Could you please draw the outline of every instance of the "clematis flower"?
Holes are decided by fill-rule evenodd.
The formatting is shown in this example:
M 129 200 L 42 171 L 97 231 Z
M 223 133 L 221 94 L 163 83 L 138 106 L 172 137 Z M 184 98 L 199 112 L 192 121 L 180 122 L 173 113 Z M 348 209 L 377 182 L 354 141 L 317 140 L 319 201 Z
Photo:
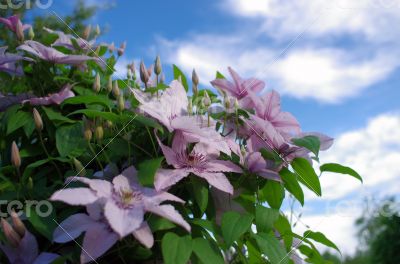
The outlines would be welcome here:
M 28 103 L 32 105 L 49 105 L 53 104 L 60 105 L 63 101 L 67 99 L 75 96 L 75 94 L 71 91 L 72 87 L 72 86 L 67 84 L 62 88 L 60 92 L 52 94 L 48 95 L 50 96 L 42 97 L 30 98 L 30 99 L 22 101 L 23 104 Z
M 14 54 L 6 53 L 7 47 L 0 47 L 0 71 L 6 72 L 12 75 L 15 75 L 19 76 L 23 75 L 23 71 L 21 66 L 16 65 L 16 63 L 22 60 L 27 60 L 29 61 L 30 59 L 17 54 Z
M 9 224 L 5 219 L 1 219 L 2 230 L 5 235 L 9 245 L 5 245 L 0 242 L 0 250 L 4 252 L 10 263 L 29 264 L 50 264 L 60 256 L 56 254 L 48 253 L 44 252 L 39 254 L 38 244 L 36 239 L 25 227 L 21 221 L 15 213 L 13 213 L 13 217 L 14 227 Z M 17 225 L 15 225 L 15 220 L 16 216 L 18 219 Z
M 112 183 L 102 180 L 96 180 L 79 177 L 72 178 L 73 181 L 79 181 L 89 185 L 89 188 L 85 188 L 63 189 L 53 194 L 50 200 L 55 201 L 61 201 L 71 205 L 88 205 L 96 202 L 100 202 L 104 203 L 104 215 L 113 231 L 115 232 L 122 238 L 140 228 L 143 224 L 145 212 L 150 212 L 165 218 L 177 224 L 190 231 L 190 226 L 174 208 L 172 205 L 159 205 L 165 201 L 172 201 L 182 203 L 185 202 L 179 198 L 166 192 L 158 192 L 153 189 L 143 187 L 138 184 L 137 173 L 135 167 L 130 167 L 114 178 Z
M 225 141 L 215 129 L 215 126 L 205 126 L 200 117 L 190 116 L 187 113 L 188 99 L 184 88 L 180 82 L 175 80 L 170 85 L 160 97 L 159 99 L 151 96 L 137 89 L 132 89 L 132 92 L 137 100 L 141 103 L 139 109 L 148 115 L 158 120 L 162 124 L 171 132 L 175 132 L 182 135 L 189 143 L 201 142 L 227 154 L 231 154 L 229 147 Z
M 228 67 L 228 72 L 229 70 L 231 77 L 232 75 L 233 83 L 225 79 L 216 79 L 210 83 L 215 87 L 221 89 L 226 92 L 228 96 L 232 96 L 238 99 L 241 107 L 245 108 L 249 108 L 253 107 L 253 103 L 251 99 L 248 95 L 252 93 L 256 93 L 260 92 L 264 89 L 265 85 L 263 81 L 253 78 L 247 79 L 243 79 L 230 67 Z
M 56 229 L 53 234 L 53 241 L 59 243 L 67 243 L 79 237 L 84 231 L 85 233 L 82 246 L 83 249 L 80 257 L 81 263 L 87 263 L 98 258 L 108 251 L 120 238 L 118 234 L 113 231 L 104 215 L 103 209 L 103 205 L 99 203 L 95 203 L 87 206 L 87 210 L 88 214 L 81 213 L 72 215 L 63 221 Z M 150 229 L 147 223 L 143 222 L 141 226 L 132 232 L 132 235 L 141 243 L 148 248 L 152 247 L 154 243 L 154 239 Z
M 25 41 L 25 43 L 17 48 L 18 50 L 22 50 L 35 56 L 43 60 L 56 64 L 64 64 L 76 66 L 82 66 L 86 62 L 90 60 L 94 61 L 102 67 L 104 67 L 104 63 L 98 58 L 88 56 L 84 55 L 68 55 L 61 52 L 53 48 L 44 45 L 38 42 L 34 41 Z
M 254 103 L 256 111 L 256 115 L 261 118 L 270 122 L 279 132 L 286 133 L 301 133 L 300 125 L 294 116 L 290 113 L 281 111 L 281 102 L 279 93 L 273 90 L 273 91 L 267 93 L 260 98 L 260 97 L 252 95 L 252 99 Z
M 50 46 L 63 47 L 64 47 L 72 51 L 75 51 L 76 49 L 72 41 L 75 41 L 82 50 L 92 50 L 95 43 L 95 40 L 88 41 L 82 38 L 77 38 L 69 34 L 65 34 L 64 32 L 60 31 L 52 30 L 48 28 L 45 27 L 44 30 L 51 34 L 54 34 L 58 36 L 58 39 Z
M 23 41 L 24 37 L 24 31 L 32 27 L 28 24 L 23 24 L 17 15 L 15 15 L 8 18 L 4 18 L 0 17 L 0 23 L 4 24 L 10 31 L 14 32 L 19 40 Z
M 224 172 L 231 172 L 240 173 L 243 171 L 240 167 L 229 161 L 221 160 L 217 160 L 218 154 L 209 152 L 212 150 L 202 143 L 197 143 L 191 152 L 188 152 L 183 136 L 175 135 L 173 144 L 171 148 L 162 144 L 160 140 L 157 138 L 168 164 L 174 167 L 174 169 L 159 169 L 156 174 L 154 186 L 158 190 L 162 190 L 167 189 L 192 173 L 197 176 L 204 179 L 212 186 L 222 191 L 232 194 L 233 192 L 233 188 L 229 181 L 223 173 Z
M 273 166 L 268 166 L 266 161 L 265 160 L 262 156 L 260 152 L 251 152 L 246 155 L 245 164 L 249 171 L 249 172 L 254 173 L 264 178 L 273 180 L 281 182 L 281 179 L 279 175 L 276 171 L 272 170 Z

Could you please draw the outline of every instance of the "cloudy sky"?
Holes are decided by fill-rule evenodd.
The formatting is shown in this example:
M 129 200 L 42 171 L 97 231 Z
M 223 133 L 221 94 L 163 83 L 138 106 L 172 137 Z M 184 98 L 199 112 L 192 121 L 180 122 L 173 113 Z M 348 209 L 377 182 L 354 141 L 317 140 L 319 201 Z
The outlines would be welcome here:
M 142 59 L 150 64 L 158 53 L 166 64 L 175 63 L 188 73 L 195 67 L 205 88 L 218 70 L 226 74 L 226 67 L 231 66 L 245 77 L 256 77 L 266 81 L 268 89 L 277 89 L 283 96 L 283 108 L 297 116 L 305 131 L 321 131 L 336 138 L 336 145 L 321 157 L 323 162 L 339 162 L 355 168 L 364 177 L 364 185 L 349 177 L 325 174 L 321 179 L 323 187 L 323 198 L 316 198 L 310 193 L 305 207 L 296 209 L 304 214 L 300 221 L 314 229 L 323 231 L 347 253 L 353 253 L 357 246 L 353 222 L 360 215 L 364 198 L 375 199 L 400 193 L 400 73 L 400 44 L 400 1 L 395 0 L 383 1 L 361 0 L 354 1 L 294 0 L 261 0 L 131 1 L 113 1 L 93 19 L 93 23 L 109 27 L 110 31 L 103 37 L 104 41 L 120 43 L 126 40 L 128 44 L 126 56 L 119 62 L 121 66 L 128 61 Z M 63 13 L 72 6 L 58 1 L 47 12 Z M 301 223 L 299 229 L 305 228 Z

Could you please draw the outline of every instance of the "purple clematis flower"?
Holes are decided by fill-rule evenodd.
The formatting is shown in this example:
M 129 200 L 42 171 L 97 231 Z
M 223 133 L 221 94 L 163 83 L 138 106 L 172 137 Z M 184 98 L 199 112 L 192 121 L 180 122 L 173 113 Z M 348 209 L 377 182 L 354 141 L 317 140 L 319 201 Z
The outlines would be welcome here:
M 58 243 L 66 243 L 75 239 L 85 232 L 82 247 L 81 258 L 80 256 L 81 263 L 86 263 L 93 261 L 101 256 L 113 246 L 121 237 L 113 231 L 104 215 L 103 205 L 99 203 L 95 203 L 87 206 L 87 210 L 88 214 L 84 214 L 82 213 L 73 215 L 64 220 L 54 232 L 53 236 L 53 240 Z M 141 243 L 148 248 L 152 247 L 154 243 L 154 239 L 151 231 L 147 223 L 143 222 L 141 226 L 132 232 L 132 235 Z
M 281 112 L 281 106 L 280 95 L 274 90 L 267 93 L 261 98 L 257 96 L 251 95 L 253 101 L 256 109 L 256 115 L 261 118 L 270 122 L 279 132 L 286 133 L 300 133 L 301 129 L 299 123 L 293 115 L 287 112 Z
M 98 58 L 88 56 L 84 55 L 68 55 L 61 52 L 53 48 L 44 45 L 38 42 L 34 41 L 25 41 L 25 43 L 17 48 L 18 50 L 22 50 L 31 54 L 43 60 L 56 64 L 64 64 L 76 66 L 82 66 L 86 62 L 90 60 L 94 61 L 102 67 L 104 67 L 104 63 Z
M 222 191 L 232 194 L 233 192 L 233 188 L 229 181 L 223 173 L 224 172 L 231 172 L 240 173 L 243 171 L 240 167 L 229 161 L 221 160 L 217 160 L 218 154 L 209 152 L 213 150 L 201 143 L 197 143 L 194 147 L 193 150 L 189 153 L 186 148 L 186 144 L 182 136 L 175 135 L 173 143 L 171 148 L 162 144 L 158 137 L 157 139 L 165 156 L 167 163 L 176 169 L 159 169 L 156 174 L 154 186 L 158 190 L 164 190 L 175 184 L 192 173 L 201 178 L 205 179 L 209 184 Z
M 64 47 L 72 51 L 75 51 L 76 49 L 72 41 L 75 41 L 82 50 L 90 50 L 95 49 L 94 44 L 95 44 L 95 40 L 88 41 L 82 38 L 77 38 L 69 34 L 65 34 L 64 32 L 60 31 L 53 30 L 45 27 L 44 30 L 51 34 L 54 34 L 58 36 L 58 39 L 50 46 L 63 47 Z
M 7 18 L 4 18 L 0 17 L 0 23 L 4 24 L 9 30 L 15 33 L 19 30 L 19 28 L 23 31 L 27 30 L 27 29 L 31 28 L 31 25 L 27 24 L 23 24 L 17 15 L 12 16 Z
M 272 170 L 273 166 L 272 164 L 267 164 L 267 162 L 262 156 L 260 152 L 253 152 L 246 154 L 245 164 L 249 171 L 249 172 L 254 173 L 264 178 L 281 182 L 281 179 L 279 175 L 276 171 Z
M 232 75 L 233 83 L 225 79 L 216 79 L 210 83 L 215 87 L 221 89 L 226 92 L 228 96 L 232 96 L 238 99 L 240 105 L 244 108 L 249 108 L 253 107 L 253 103 L 251 98 L 247 95 L 260 92 L 264 89 L 265 85 L 263 81 L 253 78 L 247 79 L 243 79 L 230 67 L 228 67 L 228 72 L 229 70 L 231 77 Z
M 39 254 L 38 244 L 36 238 L 23 226 L 22 221 L 19 229 L 14 229 L 6 220 L 2 219 L 1 222 L 3 231 L 7 239 L 12 245 L 4 245 L 0 242 L 0 250 L 4 252 L 10 263 L 27 264 L 50 264 L 60 256 L 56 254 L 48 253 L 44 252 Z
M 14 54 L 6 53 L 7 47 L 0 47 L 0 71 L 6 72 L 12 75 L 15 75 L 19 76 L 23 75 L 23 71 L 21 66 L 16 65 L 16 63 L 22 60 L 26 60 L 30 61 L 30 59 L 17 54 Z
M 23 104 L 28 103 L 32 105 L 50 105 L 54 104 L 59 105 L 65 100 L 69 98 L 73 97 L 76 95 L 71 91 L 72 87 L 72 86 L 67 84 L 62 88 L 60 92 L 52 94 L 46 97 L 41 97 L 31 98 L 22 102 Z
M 53 194 L 50 200 L 55 201 L 61 201 L 73 205 L 88 205 L 96 202 L 100 202 L 104 204 L 104 215 L 112 229 L 122 238 L 140 228 L 143 224 L 145 212 L 150 212 L 165 218 L 181 226 L 190 231 L 190 226 L 174 208 L 172 205 L 159 205 L 165 201 L 172 201 L 182 203 L 185 202 L 179 198 L 166 192 L 158 192 L 153 189 L 143 187 L 138 184 L 137 173 L 135 167 L 130 167 L 114 178 L 112 183 L 102 180 L 93 180 L 80 177 L 76 177 L 71 180 L 78 181 L 88 184 L 90 188 L 85 188 L 63 189 Z
M 131 89 L 136 98 L 141 104 L 139 109 L 157 120 L 167 128 L 170 132 L 174 131 L 177 133 L 182 134 L 186 141 L 190 143 L 201 142 L 211 146 L 229 155 L 231 154 L 229 147 L 222 137 L 215 129 L 215 125 L 209 127 L 204 125 L 201 118 L 187 115 L 188 100 L 185 89 L 180 82 L 175 80 L 171 83 L 169 88 L 161 95 L 159 99 L 152 97 L 147 93 L 145 93 L 137 89 Z

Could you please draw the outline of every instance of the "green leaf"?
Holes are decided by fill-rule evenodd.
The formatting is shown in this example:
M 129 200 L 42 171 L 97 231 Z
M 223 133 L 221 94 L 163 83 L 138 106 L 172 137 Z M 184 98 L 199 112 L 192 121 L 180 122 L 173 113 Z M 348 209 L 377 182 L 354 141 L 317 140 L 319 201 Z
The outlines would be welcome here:
M 120 120 L 120 116 L 119 116 L 116 114 L 111 112 L 107 112 L 89 109 L 81 109 L 68 114 L 68 116 L 70 116 L 78 114 L 83 114 L 87 117 L 92 119 L 98 117 L 100 117 L 106 120 L 108 120 L 116 123 L 117 122 Z
M 319 179 L 312 166 L 309 162 L 309 161 L 303 158 L 295 158 L 291 164 L 294 170 L 298 177 L 298 180 L 302 183 L 308 188 L 319 196 L 321 196 L 321 187 Z
M 287 264 L 289 263 L 289 259 L 290 257 L 288 256 L 286 251 L 282 245 L 276 237 L 270 233 L 270 234 L 263 233 L 259 233 L 254 235 L 254 237 L 262 253 L 266 255 L 271 264 Z
M 185 264 L 188 262 L 192 252 L 192 240 L 190 236 L 181 237 L 173 233 L 166 233 L 162 239 L 161 246 L 164 262 L 166 264 Z
M 275 222 L 278 220 L 279 216 L 279 210 L 268 208 L 261 205 L 257 205 L 256 208 L 256 215 L 255 220 L 258 232 L 263 232 L 267 233 L 271 231 L 273 227 Z
M 63 101 L 62 106 L 69 104 L 76 105 L 83 104 L 88 105 L 93 104 L 97 104 L 102 105 L 108 108 L 110 108 L 115 104 L 106 96 L 98 94 L 94 95 L 82 95 L 69 98 Z
M 303 237 L 306 238 L 311 239 L 324 245 L 332 248 L 335 249 L 339 252 L 340 252 L 339 248 L 337 247 L 335 243 L 334 243 L 326 237 L 323 233 L 319 232 L 314 232 L 309 230 L 305 232 L 304 231 Z
M 43 109 L 49 119 L 55 123 L 59 124 L 68 123 L 75 123 L 76 121 L 70 119 L 64 116 L 59 112 L 56 111 L 51 108 L 45 107 L 41 108 Z
M 56 132 L 56 146 L 58 151 L 62 157 L 70 156 L 75 157 L 80 155 L 85 152 L 86 148 L 86 142 L 83 136 L 83 127 L 81 122 L 75 124 L 63 126 L 58 128 Z
M 339 164 L 331 163 L 327 163 L 329 164 L 325 164 L 320 167 L 321 172 L 332 172 L 336 173 L 345 174 L 352 176 L 363 182 L 363 180 L 361 176 L 354 170 L 352 168 L 343 166 Z
M 55 210 L 53 210 L 47 206 L 42 205 L 40 206 L 33 207 L 28 206 L 26 213 L 27 216 L 30 223 L 32 224 L 36 231 L 37 231 L 44 236 L 50 241 L 54 240 L 53 239 L 53 233 L 57 226 L 56 222 L 54 220 L 58 219 L 55 213 Z M 48 213 L 47 210 L 51 210 Z
M 138 174 L 139 182 L 144 186 L 152 187 L 154 182 L 154 177 L 157 171 L 160 167 L 164 157 L 159 158 L 150 160 L 147 160 L 143 162 L 138 165 Z
M 285 168 L 280 171 L 280 175 L 284 183 L 284 187 L 300 202 L 300 204 L 304 206 L 304 193 L 299 183 L 298 182 L 297 175 L 293 173 L 286 168 Z
M 224 264 L 224 260 L 217 248 L 216 248 L 207 240 L 203 238 L 197 238 L 193 240 L 193 250 L 195 254 L 200 260 L 202 263 L 206 264 L 210 263 L 217 264 Z
M 187 92 L 188 90 L 188 84 L 187 79 L 186 77 L 180 69 L 175 65 L 173 65 L 174 80 L 178 80 L 180 76 L 181 77 L 182 83 L 182 84 Z
M 204 229 L 209 231 L 214 234 L 218 234 L 218 226 L 215 224 L 216 223 L 211 221 L 203 219 L 192 219 L 191 218 L 190 223 L 203 228 Z
M 200 214 L 202 215 L 205 211 L 207 207 L 208 203 L 208 193 L 209 195 L 208 184 L 207 185 L 205 181 L 202 180 L 197 177 L 191 177 L 192 190 L 197 204 L 200 210 Z
M 285 245 L 289 250 L 292 246 L 293 238 L 292 228 L 291 230 L 291 225 L 288 220 L 284 215 L 279 215 L 279 217 L 274 226 L 284 240 Z
M 283 200 L 285 196 L 285 192 L 283 187 L 281 183 L 275 181 L 269 180 L 266 184 L 260 191 L 262 195 L 262 199 L 265 199 L 271 207 L 275 209 L 279 209 L 281 207 Z
M 252 222 L 254 218 L 252 215 L 248 214 L 241 215 L 237 212 L 230 211 L 225 213 L 222 218 L 221 229 L 223 237 L 226 243 L 227 247 L 230 247 L 234 242 L 240 238 L 240 236 L 247 232 L 251 226 Z
M 309 150 L 317 157 L 318 157 L 321 143 L 319 138 L 315 136 L 306 136 L 302 138 L 296 138 L 292 139 L 292 141 L 296 146 L 303 147 Z
M 29 121 L 33 119 L 33 117 L 31 113 L 26 112 L 22 111 L 19 111 L 13 115 L 9 117 L 7 125 L 7 130 L 6 134 L 8 135 L 27 124 Z
M 224 75 L 218 71 L 216 73 L 216 79 L 226 79 Z

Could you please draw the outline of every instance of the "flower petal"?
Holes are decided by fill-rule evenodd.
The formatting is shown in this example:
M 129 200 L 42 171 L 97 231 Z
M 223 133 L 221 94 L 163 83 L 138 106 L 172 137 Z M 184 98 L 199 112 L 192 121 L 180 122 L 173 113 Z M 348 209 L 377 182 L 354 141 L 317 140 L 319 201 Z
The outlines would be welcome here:
M 154 186 L 157 191 L 164 190 L 168 188 L 175 184 L 184 178 L 190 173 L 183 169 L 160 169 L 156 172 Z
M 222 160 L 211 160 L 207 162 L 207 166 L 206 170 L 209 172 L 229 172 L 242 173 L 243 171 L 240 167 L 230 161 Z
M 72 188 L 70 189 L 64 189 L 60 190 L 53 194 L 49 200 L 54 201 L 60 201 L 66 203 L 70 205 L 87 205 L 93 203 L 99 199 L 96 195 L 91 189 L 87 188 Z
M 53 241 L 59 243 L 65 243 L 73 240 L 80 236 L 84 232 L 92 225 L 95 221 L 85 214 L 76 214 L 69 217 L 62 222 L 55 230 L 53 234 Z
M 98 197 L 108 197 L 111 195 L 112 189 L 112 184 L 109 182 L 104 180 L 96 179 L 90 179 L 82 177 L 72 177 L 67 180 L 67 182 L 76 181 L 78 181 L 86 184 L 89 185 L 90 189 L 95 192 Z
M 43 252 L 38 256 L 32 264 L 50 264 L 55 260 L 61 256 L 56 254 Z
M 155 214 L 165 218 L 181 226 L 187 230 L 189 233 L 191 229 L 191 228 L 189 224 L 187 223 L 175 208 L 171 205 L 157 205 L 150 203 L 146 203 L 145 205 L 146 211 L 151 212 Z
M 204 172 L 200 173 L 196 172 L 195 174 L 200 177 L 205 179 L 209 184 L 216 188 L 220 190 L 228 193 L 233 194 L 233 187 L 230 183 L 229 181 L 223 173 L 215 172 Z
M 153 246 L 154 242 L 154 238 L 151 230 L 147 222 L 143 222 L 140 228 L 139 228 L 132 233 L 137 240 L 146 247 L 149 248 L 150 248 Z

